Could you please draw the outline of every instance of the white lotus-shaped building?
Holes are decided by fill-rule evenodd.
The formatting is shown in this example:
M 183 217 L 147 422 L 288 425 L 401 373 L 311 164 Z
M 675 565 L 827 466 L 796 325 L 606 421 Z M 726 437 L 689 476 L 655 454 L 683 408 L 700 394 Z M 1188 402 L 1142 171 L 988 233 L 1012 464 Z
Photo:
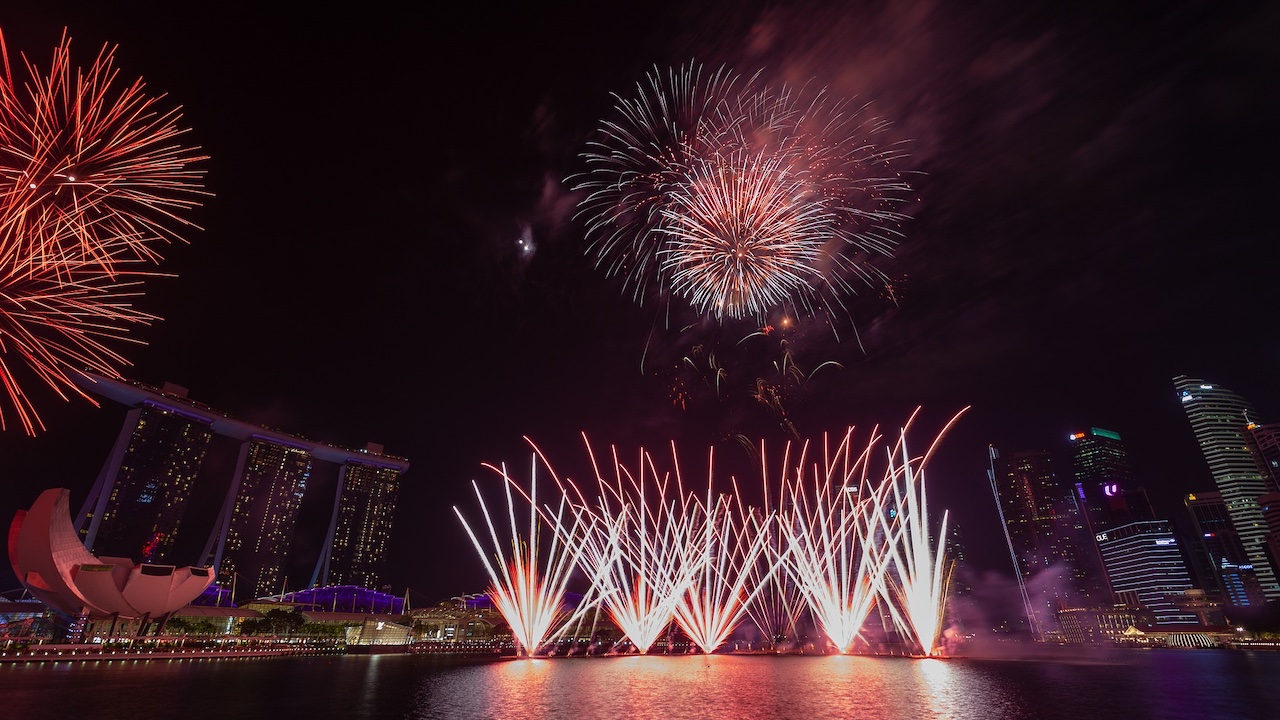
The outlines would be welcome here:
M 16 576 L 32 594 L 51 608 L 73 616 L 86 613 L 91 617 L 117 617 L 121 619 L 157 618 L 188 605 L 212 583 L 214 574 L 211 568 L 147 564 L 136 564 L 128 558 L 96 557 L 84 547 L 70 519 L 69 489 L 54 488 L 43 491 L 29 510 L 16 512 L 8 536 L 9 557 Z

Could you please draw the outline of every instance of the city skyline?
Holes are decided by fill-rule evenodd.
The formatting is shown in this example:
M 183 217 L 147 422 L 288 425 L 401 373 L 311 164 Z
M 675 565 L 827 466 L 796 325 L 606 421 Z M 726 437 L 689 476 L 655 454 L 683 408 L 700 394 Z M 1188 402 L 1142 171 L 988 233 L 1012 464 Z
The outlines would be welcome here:
M 1095 493 L 1090 489 L 1087 499 L 1079 499 L 1080 516 L 1071 515 L 1079 526 L 1073 529 L 1055 524 L 1028 526 L 1020 538 L 1016 532 L 1007 540 L 1013 543 L 1022 573 L 1028 581 L 1034 580 L 1039 588 L 1035 600 L 1043 606 L 1037 612 L 1052 615 L 1052 608 L 1057 601 L 1064 600 L 1069 604 L 1091 603 L 1105 588 L 1088 585 L 1104 579 L 1095 575 L 1101 568 L 1092 566 L 1082 553 L 1094 552 L 1097 548 L 1066 546 L 1081 529 L 1100 530 L 1132 522 L 1150 520 L 1153 511 L 1161 523 L 1171 522 L 1183 539 L 1195 543 L 1205 516 L 1197 509 L 1215 501 L 1221 506 L 1220 493 L 1206 489 L 1196 490 L 1184 496 L 1162 498 L 1166 501 L 1152 506 L 1144 488 L 1128 468 L 1128 458 L 1118 433 L 1097 427 L 1069 435 L 1058 447 L 1001 451 L 992 462 L 998 477 L 1023 473 L 1034 487 L 1037 506 L 1021 509 L 1009 505 L 1009 495 L 1002 495 L 1003 511 L 1012 524 L 1017 516 L 1023 517 L 1016 524 L 1040 523 L 1044 520 L 1031 521 L 1032 517 L 1066 516 L 1072 493 L 1085 493 L 1078 482 L 1083 478 L 1117 480 L 1119 487 L 1098 486 L 1097 493 L 1112 491 L 1125 500 L 1120 506 L 1113 502 L 1109 513 L 1097 508 Z M 246 522 L 264 523 L 266 509 L 273 500 L 270 494 L 247 497 L 240 488 L 240 478 L 251 479 L 255 471 L 242 457 L 234 474 L 226 467 L 211 471 L 201 466 L 211 437 L 241 437 L 240 455 L 258 456 L 264 447 L 309 458 L 315 451 L 326 465 L 358 452 L 317 445 L 274 428 L 255 428 L 195 399 L 186 397 L 187 389 L 168 384 L 163 388 L 150 388 L 131 382 L 106 382 L 98 378 L 86 381 L 86 386 L 99 385 L 95 393 L 113 400 L 128 410 L 114 450 L 106 456 L 98 476 L 98 482 L 83 499 L 83 506 L 76 518 L 81 537 L 94 534 L 95 498 L 100 498 L 96 508 L 106 507 L 107 496 L 116 504 L 115 494 L 109 491 L 117 468 L 126 473 L 130 461 L 120 464 L 126 442 L 136 435 L 135 426 L 143 427 L 138 418 L 148 412 L 155 414 L 155 407 L 142 403 L 147 397 L 166 398 L 171 405 L 190 406 L 194 412 L 186 421 L 197 416 L 218 419 L 218 426 L 202 426 L 205 434 L 194 451 L 178 446 L 166 448 L 156 431 L 151 431 L 152 443 L 162 442 L 157 458 L 165 466 L 173 465 L 172 456 L 184 457 L 194 452 L 200 456 L 193 467 L 174 479 L 175 486 L 147 485 L 155 495 L 178 493 L 190 501 L 191 487 L 199 476 L 203 498 L 225 504 L 216 521 L 209 512 L 197 513 L 197 521 L 187 523 L 181 557 L 170 555 L 174 542 L 173 532 L 155 533 L 155 537 L 138 535 L 138 522 L 122 524 L 116 533 L 133 532 L 132 543 L 111 536 L 106 544 L 101 541 L 94 548 L 92 536 L 85 540 L 89 549 L 149 561 L 184 563 L 190 555 L 194 564 L 209 564 L 226 574 L 228 567 L 217 561 L 224 546 L 234 554 L 238 533 L 244 533 Z M 297 528 L 303 537 L 323 535 L 323 524 L 329 524 L 328 536 L 317 560 L 313 550 L 301 560 L 293 557 L 294 582 L 288 583 L 288 567 L 274 567 L 271 581 L 262 587 L 256 587 L 264 582 L 254 575 L 243 577 L 262 595 L 332 584 L 352 584 L 375 588 L 383 584 L 379 581 L 369 582 L 369 567 L 386 570 L 388 541 L 385 521 L 359 529 L 351 523 L 356 516 L 368 516 L 370 512 L 395 515 L 394 498 L 399 482 L 391 478 L 391 502 L 380 511 L 370 510 L 379 506 L 376 499 L 353 499 L 377 494 L 369 485 L 378 486 L 377 467 L 369 466 L 375 475 L 354 481 L 355 495 L 346 493 L 332 499 L 330 518 L 328 509 L 322 514 L 316 509 L 329 501 L 316 497 L 331 494 L 332 488 L 311 492 L 308 504 L 311 509 L 309 526 Z M 981 582 L 984 574 L 992 571 L 1013 576 L 1004 544 L 1006 540 L 1001 536 L 997 545 L 981 543 L 960 549 L 969 555 L 979 554 L 978 562 L 965 565 L 965 583 Z M 373 535 L 381 552 L 347 554 L 346 559 L 336 565 L 333 577 L 329 577 L 329 563 L 323 548 L 337 548 L 339 558 L 354 537 L 366 538 Z M 1219 580 L 1207 566 L 1199 571 L 1197 585 L 1211 592 L 1218 589 L 1226 600 L 1236 599 L 1242 590 L 1225 586 L 1228 582 L 1240 583 L 1239 577 L 1224 575 Z M 281 543 L 280 528 L 265 525 L 267 532 L 246 534 L 239 542 Z M 295 516 L 284 521 L 290 531 L 297 517 L 303 490 L 296 488 L 296 498 L 287 502 Z M 163 538 L 165 551 L 152 556 L 124 549 L 156 545 Z M 977 534 L 989 541 L 1000 532 L 996 524 L 989 522 Z M 447 590 L 436 591 L 439 596 L 477 591 L 476 587 L 457 587 Z M 978 505 L 988 505 L 993 519 L 997 511 L 993 497 L 980 498 Z M 972 525 L 974 518 L 962 509 L 957 524 Z M 162 411 L 150 424 L 173 423 L 168 418 L 171 414 Z M 210 530 L 202 553 L 194 552 L 199 540 Z M 257 502 L 254 512 L 241 513 L 239 507 Z M 72 500 L 79 506 L 82 501 L 78 487 L 72 491 Z M 1195 545 L 1188 548 L 1190 562 L 1202 549 Z M 393 567 L 388 578 L 400 578 L 404 569 Z M 267 476 L 277 481 L 289 482 L 287 473 Z M 175 523 L 183 519 L 182 507 L 168 522 Z M 371 443 L 374 453 L 382 453 L 380 446 Z M 309 477 L 312 463 L 307 461 L 305 473 Z M 771 453 L 782 447 L 775 443 L 770 446 Z M 1041 570 L 1053 570 L 1055 574 L 1041 574 Z M 339 476 L 346 474 L 345 464 L 339 471 Z M 1242 558 L 1231 557 L 1233 562 L 1245 562 Z M 229 450 L 223 449 L 222 456 L 230 457 Z M 683 454 L 682 463 L 689 460 L 688 454 Z M 399 554 L 407 552 L 405 548 L 396 548 Z M 290 438 L 299 445 L 289 447 Z M 108 486 L 105 491 L 100 487 L 105 480 Z M 996 483 L 1003 489 L 1009 482 Z M 1214 580 L 1225 584 L 1215 588 Z M 1205 488 L 1213 486 L 1211 477 Z M 189 465 L 184 461 L 178 461 L 179 466 Z M 289 554 L 286 542 L 283 555 Z M 179 430 L 179 436 L 190 434 Z M 436 597 L 427 591 L 425 597 Z M 352 563 L 354 557 L 364 558 Z M 256 573 L 259 565 L 251 566 Z
M 75 381 L 97 399 L 127 408 L 124 421 L 91 489 L 68 489 L 81 508 L 72 520 L 88 552 L 145 563 L 180 564 L 189 556 L 193 565 L 212 568 L 218 582 L 238 600 L 319 585 L 352 585 L 380 589 L 386 579 L 387 542 L 393 523 L 400 478 L 410 466 L 406 459 L 388 455 L 374 442 L 358 450 L 332 447 L 274 429 L 251 425 L 188 396 L 187 389 L 168 382 L 161 388 L 84 373 Z M 306 490 L 310 479 L 328 475 L 333 486 L 321 489 L 332 501 Z M 310 521 L 299 525 L 304 503 L 310 511 Z
M 981 569 L 1004 571 L 986 474 L 986 449 L 1051 451 L 1065 463 L 1070 434 L 1098 426 L 1124 436 L 1136 483 L 1146 488 L 1161 517 L 1187 524 L 1183 495 L 1215 490 L 1171 381 L 1182 373 L 1221 384 L 1251 402 L 1265 422 L 1280 419 L 1280 387 L 1272 378 L 1280 347 L 1262 328 L 1277 293 L 1262 263 L 1270 182 L 1247 148 L 1264 146 L 1278 113 L 1263 72 L 1276 58 L 1268 33 L 1277 20 L 1262 4 L 1220 7 L 1198 1 L 1159 11 L 918 2 L 887 8 L 818 3 L 584 10 L 569 21 L 526 9 L 501 19 L 470 18 L 467 32 L 442 34 L 429 11 L 293 14 L 267 9 L 249 20 L 229 10 L 190 11 L 161 4 L 121 8 L 58 2 L 0 11 L 7 51 L 44 61 L 66 28 L 83 55 L 118 42 L 121 73 L 176 103 L 209 161 L 210 202 L 195 216 L 204 229 L 168 249 L 162 269 L 177 276 L 150 280 L 145 306 L 165 319 L 139 332 L 123 375 L 148 384 L 179 383 L 195 397 L 244 420 L 344 447 L 375 441 L 416 463 L 399 492 L 414 516 L 391 531 L 392 584 L 442 596 L 480 590 L 486 579 L 470 558 L 448 552 L 467 541 L 451 514 L 487 462 L 527 463 L 526 434 L 575 472 L 585 464 L 579 432 L 599 443 L 659 450 L 673 440 L 692 458 L 714 445 L 726 464 L 750 465 L 737 437 L 785 442 L 782 416 L 805 439 L 878 424 L 890 433 L 920 405 L 925 428 L 970 405 L 934 459 L 931 495 L 964 528 L 968 554 Z M 585 169 L 579 157 L 603 117 L 653 66 L 676 67 L 693 59 L 795 83 L 811 79 L 889 119 L 889 137 L 905 141 L 916 194 L 889 272 L 896 306 L 867 291 L 851 300 L 856 330 L 780 326 L 741 345 L 759 326 L 699 326 L 693 335 L 663 335 L 652 304 L 639 306 L 589 258 L 567 178 Z M 11 472 L 6 517 L 51 484 L 87 493 L 121 425 L 123 409 L 41 397 L 48 431 L 32 439 L 8 429 L 0 439 Z M 774 363 L 786 359 L 805 381 L 784 386 Z M 776 403 L 754 389 L 759 378 L 786 391 Z M 307 492 L 332 490 L 334 479 L 315 478 Z M 726 369 L 721 395 L 711 359 Z

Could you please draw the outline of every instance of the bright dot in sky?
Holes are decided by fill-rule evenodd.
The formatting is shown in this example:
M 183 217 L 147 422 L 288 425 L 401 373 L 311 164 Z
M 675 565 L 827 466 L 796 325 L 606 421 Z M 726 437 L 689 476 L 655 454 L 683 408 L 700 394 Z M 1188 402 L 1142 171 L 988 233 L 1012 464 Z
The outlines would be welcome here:
M 526 225 L 522 227 L 520 236 L 516 243 L 522 254 L 528 256 L 533 254 L 536 248 L 531 228 Z

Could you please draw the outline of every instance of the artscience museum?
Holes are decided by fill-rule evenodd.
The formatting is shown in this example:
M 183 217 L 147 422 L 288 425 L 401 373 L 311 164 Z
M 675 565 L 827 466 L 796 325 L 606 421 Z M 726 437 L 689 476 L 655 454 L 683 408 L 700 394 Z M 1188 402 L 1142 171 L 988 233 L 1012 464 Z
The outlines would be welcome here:
M 9 557 L 15 574 L 31 594 L 51 608 L 72 617 L 83 617 L 89 620 L 138 621 L 141 633 L 149 622 L 161 622 L 199 596 L 214 580 L 212 568 L 135 563 L 129 558 L 94 556 L 82 544 L 71 521 L 68 489 L 53 488 L 43 491 L 29 510 L 17 512 L 10 526 L 8 538 Z

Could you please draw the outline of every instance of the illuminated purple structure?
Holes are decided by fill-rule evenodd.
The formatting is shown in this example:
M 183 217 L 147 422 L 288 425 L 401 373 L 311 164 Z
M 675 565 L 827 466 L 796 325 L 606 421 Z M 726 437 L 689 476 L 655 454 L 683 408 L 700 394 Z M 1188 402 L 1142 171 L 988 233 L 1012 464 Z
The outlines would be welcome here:
M 316 587 L 272 597 L 271 599 L 284 603 L 311 606 L 312 609 L 336 612 L 341 611 L 374 614 L 400 615 L 406 613 L 405 598 L 354 585 L 334 585 Z

